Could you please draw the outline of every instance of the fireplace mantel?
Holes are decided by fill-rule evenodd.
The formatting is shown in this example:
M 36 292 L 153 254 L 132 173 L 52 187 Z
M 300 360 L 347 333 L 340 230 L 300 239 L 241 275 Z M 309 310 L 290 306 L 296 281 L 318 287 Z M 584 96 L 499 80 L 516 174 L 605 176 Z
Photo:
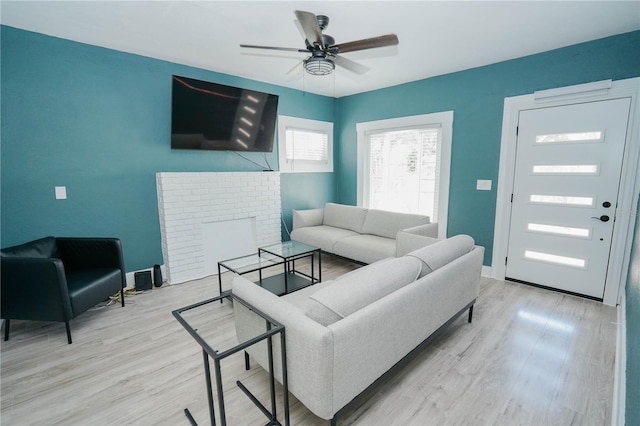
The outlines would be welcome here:
M 200 278 L 217 273 L 217 268 L 210 266 L 217 262 L 210 260 L 217 254 L 207 254 L 206 250 L 213 248 L 219 253 L 230 252 L 225 258 L 237 256 L 239 250 L 253 250 L 255 246 L 262 246 L 281 242 L 281 215 L 280 176 L 279 172 L 161 172 L 156 174 L 157 191 L 163 255 L 167 280 L 171 283 L 178 283 Z M 250 223 L 255 223 L 255 239 L 249 242 L 244 249 L 241 245 L 242 241 L 235 241 L 230 245 L 227 237 L 216 238 L 203 224 L 228 221 L 248 222 L 241 219 L 252 219 Z

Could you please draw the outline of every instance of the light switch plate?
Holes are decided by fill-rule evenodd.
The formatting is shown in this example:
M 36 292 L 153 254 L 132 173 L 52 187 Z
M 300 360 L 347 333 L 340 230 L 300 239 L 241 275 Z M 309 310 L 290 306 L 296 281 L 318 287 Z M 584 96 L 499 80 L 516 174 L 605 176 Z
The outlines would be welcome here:
M 492 185 L 492 181 L 490 180 L 477 180 L 477 190 L 484 190 L 488 191 L 491 190 Z
M 55 195 L 56 199 L 67 199 L 67 197 L 66 186 L 56 186 L 55 189 Z

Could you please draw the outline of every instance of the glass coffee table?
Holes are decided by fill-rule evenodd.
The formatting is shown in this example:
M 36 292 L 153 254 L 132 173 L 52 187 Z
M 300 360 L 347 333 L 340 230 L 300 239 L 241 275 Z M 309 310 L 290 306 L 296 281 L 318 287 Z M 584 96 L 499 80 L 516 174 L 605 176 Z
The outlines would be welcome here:
M 219 291 L 222 295 L 222 268 L 226 269 L 239 275 L 243 275 L 253 272 L 258 272 L 258 279 L 257 284 L 277 295 L 284 295 L 316 283 L 321 282 L 321 249 L 313 246 L 294 241 L 286 241 L 258 248 L 258 253 L 226 260 L 218 262 Z M 310 258 L 310 273 L 306 273 L 296 269 L 296 262 L 305 258 Z M 266 277 L 262 276 L 264 269 L 282 265 L 283 272 Z M 316 262 L 317 264 L 317 278 L 316 275 Z

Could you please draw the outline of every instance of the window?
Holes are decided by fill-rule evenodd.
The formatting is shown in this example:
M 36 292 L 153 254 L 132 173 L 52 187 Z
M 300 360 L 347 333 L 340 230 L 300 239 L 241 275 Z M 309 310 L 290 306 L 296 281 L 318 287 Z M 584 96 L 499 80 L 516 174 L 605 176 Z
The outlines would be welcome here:
M 278 139 L 280 172 L 333 172 L 333 123 L 279 115 L 278 120 Z
M 439 237 L 446 236 L 451 138 L 453 111 L 431 114 L 357 124 L 358 142 L 358 205 L 370 208 L 428 215 L 432 221 L 439 224 Z

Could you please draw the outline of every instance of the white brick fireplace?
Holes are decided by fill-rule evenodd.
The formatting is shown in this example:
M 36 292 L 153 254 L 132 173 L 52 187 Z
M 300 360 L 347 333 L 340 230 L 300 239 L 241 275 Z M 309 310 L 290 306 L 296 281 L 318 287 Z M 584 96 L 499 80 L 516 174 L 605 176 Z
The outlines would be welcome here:
M 157 191 L 163 255 L 167 280 L 171 283 L 179 283 L 217 273 L 217 261 L 257 252 L 257 247 L 281 242 L 281 219 L 280 174 L 275 172 L 162 172 L 156 175 Z

